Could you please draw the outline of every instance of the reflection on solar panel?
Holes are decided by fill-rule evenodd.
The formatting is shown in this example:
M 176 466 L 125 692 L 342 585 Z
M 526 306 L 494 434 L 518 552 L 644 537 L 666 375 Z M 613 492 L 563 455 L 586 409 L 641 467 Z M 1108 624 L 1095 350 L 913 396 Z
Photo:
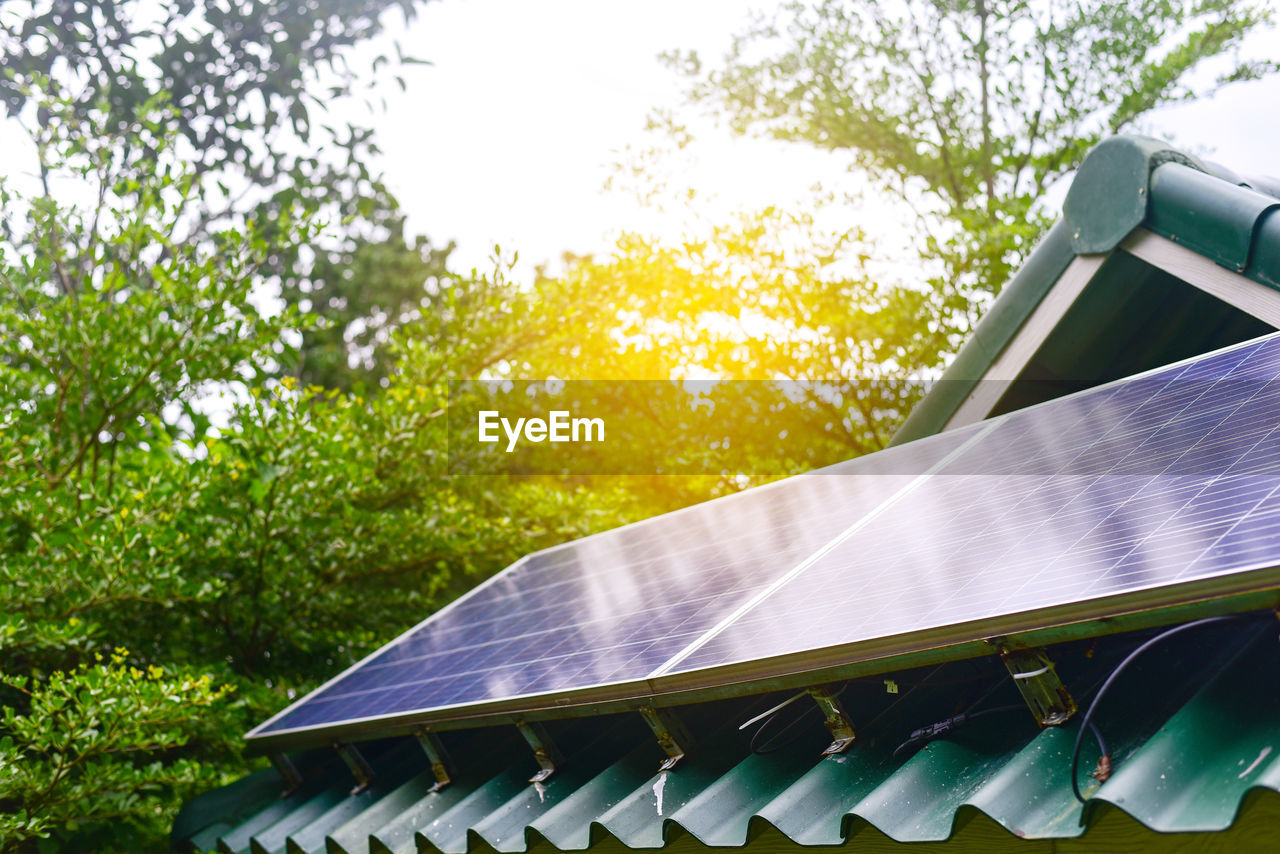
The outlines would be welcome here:
M 1280 339 L 1273 337 L 1168 370 L 1012 414 L 896 500 L 893 506 L 719 632 L 701 639 L 662 668 L 661 672 L 682 672 L 815 650 L 1192 581 L 1248 569 L 1280 565 L 1280 369 Z M 848 591 L 833 603 L 832 591 Z
M 252 737 L 473 703 L 641 680 L 762 590 L 777 582 L 822 546 L 961 445 L 971 431 L 958 431 L 733 495 L 529 555 L 378 652 L 251 732 Z
M 456 718 L 481 710 L 525 711 L 565 700 L 576 704 L 714 686 L 729 673 L 741 686 L 779 673 L 778 660 L 798 671 L 858 662 L 871 645 L 935 630 L 929 643 L 947 645 L 987 636 L 978 630 L 1000 625 L 1019 632 L 1051 624 L 1077 603 L 1106 599 L 1120 607 L 1140 594 L 1149 608 L 1177 605 L 1208 581 L 1280 565 L 1280 337 L 1275 336 L 826 469 L 827 476 L 798 477 L 530 555 L 249 734 L 251 739 L 346 728 L 356 722 L 398 723 Z M 1274 573 L 1255 573 L 1241 590 L 1280 587 Z M 1077 618 L 1093 619 L 1111 612 L 1098 605 Z

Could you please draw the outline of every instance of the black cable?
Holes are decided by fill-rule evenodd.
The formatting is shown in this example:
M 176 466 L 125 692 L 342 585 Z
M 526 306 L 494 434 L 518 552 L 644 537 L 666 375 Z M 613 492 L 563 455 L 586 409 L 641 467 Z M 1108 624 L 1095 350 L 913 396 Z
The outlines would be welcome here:
M 781 737 L 794 728 L 811 713 L 819 709 L 815 704 L 796 715 L 792 721 L 762 745 L 758 744 L 760 737 L 769 726 L 783 710 L 779 709 L 764 719 L 752 735 L 749 746 L 752 753 L 758 755 L 767 755 L 786 748 L 803 736 L 804 732 L 798 732 L 790 738 L 780 743 L 776 743 Z
M 1075 797 L 1082 803 L 1088 802 L 1081 792 L 1077 778 L 1080 752 L 1086 727 L 1092 730 L 1098 742 L 1101 753 L 1100 763 L 1109 773 L 1110 757 L 1100 734 L 1092 720 L 1098 704 L 1119 675 L 1136 659 L 1143 653 L 1163 640 L 1187 630 L 1205 625 L 1249 619 L 1256 619 L 1258 615 L 1229 615 L 1203 618 L 1169 628 L 1144 642 L 1129 653 L 1116 667 L 1098 689 L 1081 720 L 1074 744 L 1070 769 L 1071 784 Z
M 991 714 L 1025 710 L 1026 706 L 1022 704 L 1013 704 L 972 712 L 964 712 L 913 731 L 907 739 L 894 750 L 892 756 L 896 759 L 904 749 L 917 744 L 923 745 L 972 720 Z

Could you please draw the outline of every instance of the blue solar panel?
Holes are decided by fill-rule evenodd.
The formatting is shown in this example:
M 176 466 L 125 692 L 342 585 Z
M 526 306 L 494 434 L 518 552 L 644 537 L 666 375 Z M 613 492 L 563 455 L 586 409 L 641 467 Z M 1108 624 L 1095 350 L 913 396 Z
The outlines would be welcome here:
M 252 737 L 407 715 L 415 712 L 641 680 L 802 563 L 810 555 L 961 445 L 973 431 L 957 431 L 689 508 L 529 555 L 364 661 L 251 732 Z
M 1280 373 L 1280 338 L 1271 337 L 1183 365 L 1005 416 L 853 534 L 724 627 L 692 644 L 655 674 L 680 673 L 825 649 L 1179 584 L 1246 570 L 1280 565 Z
M 1176 592 L 1180 585 L 1280 563 L 1280 337 L 1272 337 L 832 467 L 530 555 L 250 733 L 252 739 L 360 723 L 440 719 L 495 702 L 540 697 L 580 701 L 588 689 L 620 685 L 619 697 L 715 681 L 717 670 L 822 650 L 848 651 L 852 662 L 859 644 L 1157 589 Z

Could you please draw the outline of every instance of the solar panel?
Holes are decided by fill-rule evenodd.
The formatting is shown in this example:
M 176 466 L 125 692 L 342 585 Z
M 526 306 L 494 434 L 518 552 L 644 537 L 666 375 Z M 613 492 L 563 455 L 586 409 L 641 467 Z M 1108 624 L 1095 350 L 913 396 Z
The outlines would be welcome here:
M 428 710 L 640 681 L 745 603 L 793 571 L 822 546 L 959 447 L 970 433 L 960 431 L 854 460 L 531 554 L 249 733 L 250 738 L 396 718 Z
M 1270 337 L 829 468 L 820 476 L 800 476 L 530 555 L 248 734 L 275 743 L 285 734 L 347 732 L 369 723 L 378 731 L 397 724 L 650 696 L 735 683 L 744 692 L 783 672 L 815 672 L 913 648 L 944 647 L 988 636 L 1122 613 L 1124 608 L 1168 607 L 1194 599 L 1280 586 L 1280 418 L 1280 337 Z
M 1007 415 L 854 534 L 717 631 L 702 637 L 655 674 L 692 672 L 731 664 L 801 654 L 1017 614 L 1032 614 L 1092 600 L 1167 587 L 1169 602 L 1179 601 L 1178 585 L 1280 564 L 1280 382 L 1280 338 L 1271 337 L 1181 366 Z

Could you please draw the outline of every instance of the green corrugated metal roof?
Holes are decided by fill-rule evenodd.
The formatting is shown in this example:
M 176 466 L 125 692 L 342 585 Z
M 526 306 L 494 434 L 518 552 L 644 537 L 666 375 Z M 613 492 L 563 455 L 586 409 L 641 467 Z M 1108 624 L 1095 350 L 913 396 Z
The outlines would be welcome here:
M 907 842 L 945 842 L 975 812 L 1005 829 L 1008 841 L 1080 838 L 1101 808 L 1118 808 L 1144 827 L 1154 845 L 1156 834 L 1221 831 L 1235 824 L 1246 799 L 1255 789 L 1280 790 L 1280 627 L 1269 622 L 1201 629 L 1197 636 L 1169 639 L 1107 695 L 1097 719 L 1115 758 L 1115 771 L 1083 807 L 1073 796 L 1067 774 L 1076 726 L 1039 729 L 991 662 L 961 662 L 926 671 L 893 674 L 901 693 L 889 695 L 879 678 L 846 686 L 845 705 L 857 710 L 859 741 L 845 755 L 818 757 L 827 735 L 816 714 L 802 720 L 801 739 L 769 754 L 754 754 L 737 725 L 776 698 L 689 707 L 687 722 L 698 738 L 688 757 L 673 772 L 656 772 L 662 752 L 637 715 L 567 721 L 552 731 L 567 757 L 561 769 L 540 787 L 527 782 L 538 766 L 513 729 L 444 733 L 459 774 L 454 784 L 434 794 L 427 759 L 413 739 L 386 740 L 365 749 L 378 777 L 365 793 L 349 794 L 354 781 L 332 751 L 314 751 L 297 758 L 308 782 L 281 800 L 281 780 L 271 768 L 239 783 L 238 798 L 215 791 L 188 804 L 174 834 L 201 849 L 266 852 L 524 852 L 546 845 L 569 852 L 615 842 L 627 848 L 660 848 L 685 835 L 707 847 L 741 847 L 767 830 L 798 846 L 857 844 L 862 837 Z M 1084 698 L 1144 633 L 1066 645 L 1053 651 L 1060 672 L 1076 697 Z M 977 718 L 913 752 L 893 753 L 913 730 L 951 716 L 985 692 L 976 709 L 1015 707 Z M 1080 777 L 1085 780 L 1097 753 L 1087 753 Z
M 906 842 L 989 851 L 1005 842 L 1022 850 L 1155 850 L 1175 839 L 1179 850 L 1247 850 L 1262 835 L 1277 845 L 1280 779 L 1280 652 L 1275 631 L 1233 626 L 1170 640 L 1124 678 L 1098 717 L 1116 759 L 1116 771 L 1082 806 L 1072 794 L 1067 770 L 1076 724 L 1040 730 L 1022 708 L 978 717 L 908 756 L 893 752 L 914 730 L 969 709 L 989 709 L 1021 702 L 1006 680 L 983 698 L 994 683 L 988 661 L 957 662 L 927 672 L 890 675 L 903 692 L 889 695 L 881 679 L 850 682 L 843 697 L 859 728 L 859 741 L 844 755 L 819 759 L 826 733 L 815 716 L 802 727 L 803 739 L 773 754 L 755 754 L 735 725 L 780 699 L 776 696 L 703 703 L 679 711 L 699 740 L 676 771 L 656 774 L 662 752 L 637 715 L 557 721 L 547 724 L 568 759 L 551 779 L 538 787 L 527 781 L 538 766 L 513 728 L 441 733 L 456 765 L 455 782 L 438 793 L 424 754 L 411 738 L 362 745 L 378 776 L 368 790 L 351 795 L 353 780 L 335 752 L 317 749 L 294 757 L 305 783 L 282 799 L 280 777 L 271 768 L 189 802 L 174 825 L 174 846 L 226 851 L 438 852 L 656 849 L 751 846 L 765 850 L 841 844 L 878 852 Z M 1077 253 L 1110 251 L 1139 223 L 1271 287 L 1280 287 L 1280 206 L 1266 182 L 1247 182 L 1148 139 L 1121 139 L 1102 144 L 1085 162 L 1069 195 L 1066 213 L 992 307 L 941 382 L 909 418 L 897 440 L 923 436 L 940 429 Z M 1081 701 L 1139 636 L 1127 634 L 1053 648 L 1060 674 Z

